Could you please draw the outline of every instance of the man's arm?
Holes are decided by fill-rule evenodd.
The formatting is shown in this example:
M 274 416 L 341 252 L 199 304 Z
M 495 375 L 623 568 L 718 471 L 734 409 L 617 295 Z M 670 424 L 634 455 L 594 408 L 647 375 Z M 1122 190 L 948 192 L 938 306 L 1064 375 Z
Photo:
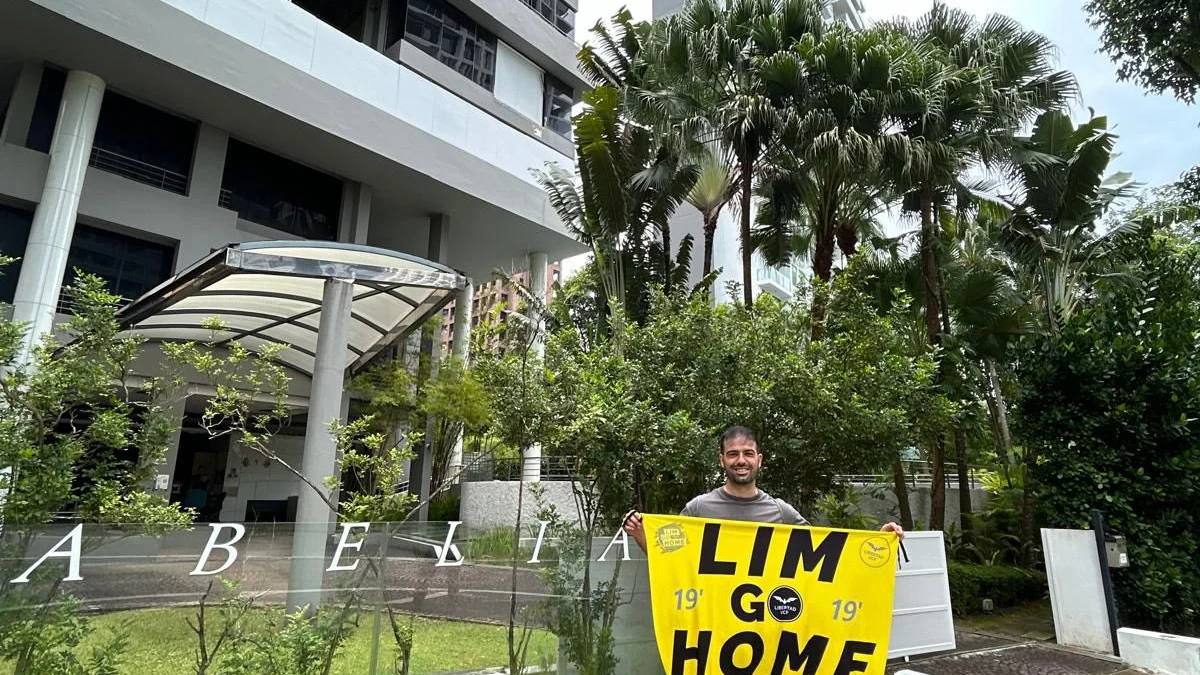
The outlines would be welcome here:
M 627 513 L 623 522 L 623 529 L 639 546 L 645 552 L 647 551 L 647 547 L 644 528 L 641 515 L 636 509 Z

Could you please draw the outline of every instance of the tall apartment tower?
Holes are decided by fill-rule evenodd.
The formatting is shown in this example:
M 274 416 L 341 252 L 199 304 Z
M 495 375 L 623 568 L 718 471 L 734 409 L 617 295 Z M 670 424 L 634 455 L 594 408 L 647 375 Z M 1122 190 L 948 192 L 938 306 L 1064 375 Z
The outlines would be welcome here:
M 722 211 L 715 234 L 713 249 L 713 266 L 722 270 L 715 284 L 714 299 L 718 303 L 741 299 L 741 290 L 732 298 L 726 287 L 733 281 L 741 286 L 743 279 L 738 219 L 733 204 L 729 204 Z M 756 252 L 752 257 L 752 281 L 755 296 L 765 291 L 783 300 L 792 298 L 798 285 L 809 273 L 808 269 L 797 263 L 779 268 L 768 265 Z M 691 283 L 698 283 L 702 275 L 703 230 L 701 216 L 694 208 L 684 203 L 671 219 L 672 236 L 677 241 L 690 233 L 694 238 Z M 863 0 L 832 0 L 825 3 L 824 13 L 828 19 L 842 21 L 856 29 L 864 27 Z M 652 10 L 654 18 L 669 16 L 682 10 L 688 0 L 653 0 Z
M 547 275 L 547 262 L 585 252 L 561 224 L 531 172 L 550 163 L 573 165 L 570 112 L 587 83 L 576 68 L 575 16 L 578 0 L 0 0 L 0 254 L 20 259 L 0 270 L 0 298 L 17 318 L 36 318 L 47 331 L 71 309 L 61 303 L 61 289 L 75 268 L 98 275 L 127 300 L 135 300 L 219 248 L 247 242 L 283 240 L 322 242 L 332 251 L 379 249 L 436 263 L 474 280 L 488 280 L 496 267 Z M 197 479 L 225 482 L 224 501 L 214 519 L 239 520 L 286 507 L 302 486 L 276 467 L 241 462 L 224 476 L 228 449 L 184 432 L 171 449 L 163 477 L 173 497 Z M 294 463 L 302 443 L 281 434 L 276 452 Z M 305 408 L 309 379 L 297 372 L 295 404 Z M 379 329 L 355 315 L 348 332 Z M 178 412 L 185 421 L 201 404 L 192 398 Z M 223 317 L 235 325 L 254 314 L 245 309 Z M 295 320 L 292 330 L 314 329 Z

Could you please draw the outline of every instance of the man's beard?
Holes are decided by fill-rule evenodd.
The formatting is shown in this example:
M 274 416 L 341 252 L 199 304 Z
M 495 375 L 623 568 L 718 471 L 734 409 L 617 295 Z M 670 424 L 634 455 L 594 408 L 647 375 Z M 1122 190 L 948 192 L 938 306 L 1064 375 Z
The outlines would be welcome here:
M 737 474 L 734 467 L 728 467 L 725 471 L 728 480 L 734 483 L 745 485 L 755 483 L 757 472 L 753 467 L 749 467 L 747 472 L 744 476 Z

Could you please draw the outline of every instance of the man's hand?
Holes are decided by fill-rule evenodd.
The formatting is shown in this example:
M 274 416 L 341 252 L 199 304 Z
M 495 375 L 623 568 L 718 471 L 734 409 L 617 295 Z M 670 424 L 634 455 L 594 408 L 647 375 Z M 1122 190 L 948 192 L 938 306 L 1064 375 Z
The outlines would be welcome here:
M 647 548 L 644 527 L 640 513 L 636 509 L 628 512 L 625 517 L 623 523 L 623 529 L 638 545 L 645 552 Z
M 881 531 L 886 532 L 892 532 L 896 533 L 901 541 L 906 537 L 902 526 L 896 523 L 890 522 L 885 524 L 881 527 Z

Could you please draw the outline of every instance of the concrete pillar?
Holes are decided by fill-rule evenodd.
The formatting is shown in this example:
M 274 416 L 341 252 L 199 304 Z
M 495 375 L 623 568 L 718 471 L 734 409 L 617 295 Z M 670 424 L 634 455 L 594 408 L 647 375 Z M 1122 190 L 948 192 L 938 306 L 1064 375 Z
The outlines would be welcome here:
M 24 63 L 12 93 L 2 127 L 0 127 L 0 143 L 8 143 L 21 146 L 25 146 L 34 111 L 44 69 L 44 64 L 38 60 Z
M 346 352 L 353 299 L 354 281 L 342 279 L 325 279 L 302 461 L 300 469 L 310 480 L 323 488 L 326 477 L 333 475 L 336 469 L 336 439 L 328 424 L 334 419 L 342 420 Z M 288 611 L 293 612 L 307 605 L 314 612 L 321 602 L 321 588 L 327 543 L 331 526 L 337 518 L 326 502 L 307 485 L 302 485 L 298 500 L 288 591 Z M 336 501 L 337 493 L 335 489 L 324 493 Z
M 452 355 L 462 363 L 465 368 L 468 364 L 472 315 L 472 307 L 474 292 L 473 283 L 469 283 L 458 292 L 455 299 L 454 318 L 454 325 L 451 345 Z M 452 477 L 455 484 L 460 483 L 459 479 L 463 463 L 463 438 L 461 432 L 456 439 L 448 467 L 448 475 Z
M 416 516 L 420 522 L 428 519 L 428 501 L 435 487 L 432 483 L 433 453 L 432 446 L 436 429 L 436 420 L 429 418 L 427 422 L 422 446 L 414 449 L 416 455 L 410 463 L 410 492 L 416 494 L 420 504 Z M 429 222 L 427 256 L 430 261 L 441 263 L 447 263 L 449 252 L 449 217 L 444 214 L 431 214 Z M 429 378 L 437 376 L 441 348 L 440 329 L 426 333 L 422 332 L 420 338 L 420 350 L 429 360 Z
M 543 306 L 546 300 L 548 257 L 546 253 L 540 252 L 529 253 L 529 286 L 532 294 Z M 540 481 L 542 452 L 540 444 L 535 444 L 525 449 L 522 474 L 522 480 L 530 482 Z M 527 309 L 530 324 L 535 333 L 532 343 L 532 349 L 538 360 L 544 358 L 544 318 L 540 307 L 532 306 Z
M 346 181 L 344 185 L 338 235 L 339 241 L 363 245 L 367 243 L 372 197 L 372 189 L 370 185 L 351 181 Z
M 182 392 L 177 399 L 171 401 L 166 404 L 166 412 L 173 421 L 173 427 L 167 442 L 166 451 L 162 460 L 157 466 L 151 479 L 151 483 L 146 489 L 170 499 L 172 482 L 174 478 L 188 395 Z M 164 476 L 166 484 L 165 489 L 160 487 Z
M 81 71 L 71 71 L 67 77 L 50 150 L 50 163 L 40 201 L 35 211 L 13 301 L 13 320 L 27 323 L 28 328 L 16 360 L 19 365 L 31 361 L 33 348 L 53 326 L 78 210 L 78 205 L 91 152 L 106 83 L 97 76 Z
M 188 197 L 206 205 L 217 205 L 220 201 L 220 194 L 229 139 L 229 133 L 207 123 L 201 123 L 197 133 L 196 147 L 192 163 Z M 189 259 L 182 263 L 189 266 L 195 260 Z

